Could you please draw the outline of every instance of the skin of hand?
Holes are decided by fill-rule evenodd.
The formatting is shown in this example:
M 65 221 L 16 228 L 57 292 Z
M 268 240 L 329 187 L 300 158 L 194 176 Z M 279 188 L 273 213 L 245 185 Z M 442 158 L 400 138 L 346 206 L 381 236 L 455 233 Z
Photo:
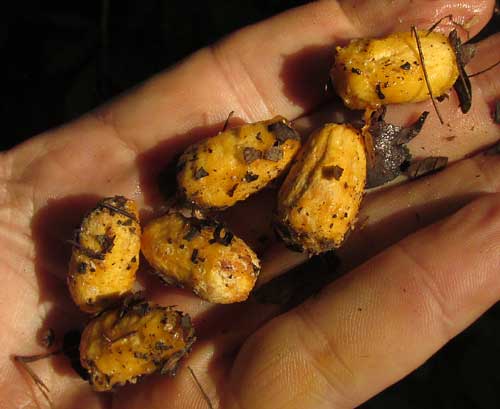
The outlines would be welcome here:
M 367 195 L 359 218 L 366 218 L 365 228 L 352 234 L 340 252 L 347 273 L 301 305 L 287 312 L 251 301 L 231 306 L 213 306 L 187 293 L 158 286 L 158 281 L 144 274 L 141 279 L 153 301 L 178 306 L 193 317 L 199 341 L 175 378 L 152 376 L 137 385 L 127 386 L 112 394 L 96 394 L 73 372 L 62 355 L 36 363 L 34 368 L 48 386 L 55 406 L 60 409 L 145 408 L 207 408 L 207 404 L 185 366 L 191 366 L 216 408 L 353 408 L 405 376 L 481 315 L 500 298 L 500 156 L 476 153 L 500 139 L 500 127 L 491 120 L 492 105 L 500 96 L 500 66 L 471 80 L 474 94 L 473 108 L 466 116 L 460 113 L 454 93 L 438 106 L 447 125 L 441 127 L 429 102 L 389 108 L 388 121 L 406 124 L 426 109 L 432 112 L 422 132 L 410 145 L 415 156 L 448 155 L 453 164 L 442 172 L 419 180 L 386 188 Z M 38 136 L 0 156 L 0 270 L 4 282 L 0 290 L 0 344 L 0 409 L 41 408 L 46 404 L 27 376 L 12 362 L 11 354 L 27 355 L 44 352 L 36 340 L 42 328 L 53 327 L 58 335 L 86 320 L 70 300 L 65 281 L 70 248 L 65 243 L 83 215 L 100 197 L 122 194 L 138 201 L 144 221 L 163 203 L 156 181 L 172 158 L 188 144 L 219 131 L 228 113 L 234 110 L 242 121 L 253 122 L 280 114 L 296 120 L 297 127 L 305 134 L 327 119 L 344 114 L 336 103 L 325 105 L 330 96 L 324 91 L 334 47 L 353 38 L 379 36 L 415 25 L 424 29 L 448 13 L 462 25 L 474 21 L 469 34 L 474 35 L 489 21 L 494 5 L 492 1 L 395 1 L 386 7 L 373 0 L 359 1 L 325 1 L 308 4 L 239 31 L 216 44 L 198 52 L 117 99 L 71 123 Z M 262 283 L 303 261 L 303 255 L 288 252 L 276 243 L 263 254 Z M 499 34 L 481 42 L 467 72 L 476 72 L 498 60 Z M 267 202 L 263 194 L 252 201 L 257 215 Z M 453 27 L 445 22 L 441 28 L 446 31 Z

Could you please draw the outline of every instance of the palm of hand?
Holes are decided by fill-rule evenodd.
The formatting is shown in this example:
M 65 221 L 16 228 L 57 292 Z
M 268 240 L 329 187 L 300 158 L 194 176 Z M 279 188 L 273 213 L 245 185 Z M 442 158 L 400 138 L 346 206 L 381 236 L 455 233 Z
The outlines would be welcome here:
M 139 201 L 146 219 L 150 210 L 162 204 L 156 178 L 172 156 L 192 141 L 220 130 L 225 115 L 232 110 L 243 113 L 244 120 L 253 121 L 279 113 L 295 118 L 313 110 L 321 100 L 317 85 L 299 102 L 284 98 L 276 73 L 285 71 L 281 61 L 265 67 L 251 59 L 252 51 L 263 57 L 287 54 L 300 55 L 296 50 L 312 47 L 327 68 L 332 42 L 355 36 L 357 29 L 347 25 L 346 15 L 338 18 L 344 29 L 305 27 L 300 45 L 278 37 L 275 44 L 262 46 L 262 40 L 301 21 L 330 18 L 339 14 L 338 5 L 321 3 L 304 7 L 237 34 L 211 50 L 202 50 L 175 69 L 148 82 L 133 93 L 69 125 L 39 137 L 3 155 L 0 164 L 0 246 L 2 253 L 0 272 L 5 279 L 0 298 L 1 342 L 6 353 L 31 354 L 39 350 L 35 335 L 40 328 L 54 327 L 59 335 L 83 319 L 70 300 L 65 283 L 69 246 L 64 244 L 83 215 L 101 196 L 123 194 Z M 158 288 L 158 282 L 143 275 L 151 298 L 162 303 L 178 305 L 194 317 L 200 339 L 188 361 L 211 396 L 222 408 L 243 407 L 353 407 L 409 372 L 496 300 L 494 282 L 489 273 L 498 257 L 491 245 L 482 258 L 465 261 L 456 257 L 464 245 L 471 253 L 483 243 L 498 240 L 498 197 L 477 204 L 473 211 L 483 210 L 485 220 L 472 220 L 462 226 L 473 237 L 459 248 L 451 250 L 445 235 L 454 234 L 453 221 L 409 239 L 327 287 L 320 296 L 265 324 L 280 311 L 276 308 L 250 302 L 234 306 L 212 306 L 184 293 Z M 498 187 L 498 158 L 466 159 L 427 182 L 397 187 L 368 197 L 363 213 L 371 217 L 365 234 L 355 235 L 341 252 L 349 264 L 356 265 L 420 226 L 402 222 L 414 217 L 407 208 L 417 209 L 434 199 L 435 205 L 421 210 L 426 223 L 447 214 L 441 203 L 458 207 L 484 192 L 494 192 Z M 114 395 L 96 395 L 72 371 L 62 357 L 38 364 L 39 375 L 48 383 L 57 408 L 162 408 L 207 407 L 203 397 L 187 371 L 181 371 L 175 379 L 152 376 L 136 386 L 126 387 Z M 486 77 L 474 83 L 478 96 L 474 102 L 474 111 L 465 119 L 455 112 L 453 97 L 441 111 L 461 133 L 462 143 L 446 144 L 448 130 L 438 127 L 435 117 L 413 146 L 415 152 L 421 147 L 457 159 L 498 139 L 498 131 L 489 119 L 488 103 L 498 95 L 498 89 L 485 88 Z M 0 363 L 0 386 L 9 400 L 1 404 L 6 408 L 29 407 L 36 393 L 5 354 Z M 274 276 L 302 259 L 279 248 L 264 255 L 264 275 Z M 483 272 L 481 282 L 462 285 L 458 276 L 448 277 L 452 267 L 465 273 L 474 267 Z M 420 265 L 412 257 L 430 253 L 432 246 L 441 246 L 444 260 Z M 396 109 L 392 115 L 404 120 L 422 110 L 421 106 Z M 306 131 L 321 121 L 321 114 L 312 114 L 297 122 Z M 495 38 L 486 43 L 476 62 L 482 68 L 490 50 L 500 41 Z M 485 21 L 488 7 L 485 1 L 474 3 Z M 194 88 L 194 97 L 185 93 L 200 77 L 205 85 Z M 415 352 L 409 356 L 394 347 L 395 341 Z M 477 181 L 467 170 L 479 167 L 482 176 Z M 437 4 L 424 11 L 427 18 L 443 5 Z M 367 249 L 366 242 L 381 235 L 385 237 Z M 370 316 L 354 318 L 354 314 L 370 308 Z M 293 76 L 306 75 L 300 63 Z M 467 220 L 472 210 L 465 209 L 459 218 Z M 374 35 L 387 28 L 365 28 Z M 468 182 L 460 185 L 448 183 L 459 178 Z M 236 56 L 239 50 L 248 50 L 250 56 Z M 477 126 L 473 139 L 470 129 L 470 122 Z M 393 220 L 392 227 L 378 221 Z M 437 197 L 435 188 L 445 185 Z M 414 320 L 410 331 L 407 319 Z M 401 308 L 401 298 L 409 303 Z M 485 229 L 476 234 L 477 225 Z

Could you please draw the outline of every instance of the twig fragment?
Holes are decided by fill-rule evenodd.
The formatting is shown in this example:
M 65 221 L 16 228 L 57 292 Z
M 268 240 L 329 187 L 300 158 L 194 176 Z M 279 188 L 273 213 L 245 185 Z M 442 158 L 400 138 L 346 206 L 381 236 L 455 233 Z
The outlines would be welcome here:
M 500 64 L 500 60 L 488 67 L 475 73 L 468 75 L 469 78 L 480 75 L 496 67 L 496 66 Z
M 188 369 L 194 381 L 202 394 L 205 401 L 206 402 L 209 409 L 214 409 L 214 407 L 210 400 L 210 399 L 197 378 L 193 370 L 190 366 L 187 366 Z
M 74 240 L 67 240 L 67 244 L 68 243 L 72 245 L 78 249 L 83 253 L 89 257 L 91 258 L 100 260 L 104 260 L 105 256 L 100 252 L 95 251 L 83 246 L 79 243 Z
M 98 206 L 106 208 L 112 211 L 114 211 L 135 221 L 137 222 L 137 218 L 132 214 L 122 209 L 105 202 L 102 202 L 98 204 Z
M 39 360 L 47 358 L 62 352 L 62 350 L 57 350 L 49 353 L 27 356 L 13 355 L 14 361 L 18 363 L 28 374 L 44 397 L 49 405 L 50 409 L 56 409 L 49 395 L 50 391 L 46 384 L 42 380 L 31 368 L 27 363 L 35 362 Z
M 424 60 L 424 56 L 422 50 L 422 48 L 419 36 L 415 26 L 411 26 L 411 30 L 415 37 L 416 41 L 422 68 L 424 75 L 425 80 L 429 93 L 432 102 L 437 115 L 442 125 L 444 124 L 442 117 L 438 109 L 434 96 L 431 88 L 429 79 Z
M 232 111 L 228 114 L 228 115 L 225 122 L 223 127 L 222 132 L 226 131 L 227 128 L 229 124 L 229 122 L 231 118 L 234 114 L 236 112 Z

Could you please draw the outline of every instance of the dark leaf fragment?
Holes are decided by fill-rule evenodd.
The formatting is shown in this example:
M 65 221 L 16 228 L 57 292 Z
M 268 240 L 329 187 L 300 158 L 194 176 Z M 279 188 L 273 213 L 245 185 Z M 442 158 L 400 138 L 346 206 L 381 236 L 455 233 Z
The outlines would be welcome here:
M 188 353 L 189 353 L 196 339 L 194 328 L 193 328 L 190 317 L 186 314 L 182 314 L 181 321 L 180 323 L 183 330 L 183 337 L 185 340 L 185 348 L 173 354 L 166 360 L 162 362 L 158 362 L 157 366 L 161 365 L 160 372 L 162 375 L 166 375 L 175 376 L 179 363 L 180 359 Z
M 354 67 L 352 69 L 351 67 L 351 72 L 357 74 L 357 75 L 361 75 L 362 73 L 363 72 L 359 69 Z
M 146 353 L 134 352 L 134 357 L 138 359 L 144 360 L 148 360 L 149 359 L 149 355 Z
M 193 264 L 197 264 L 198 262 L 198 257 L 199 251 L 198 249 L 194 249 L 192 252 L 191 257 L 190 259 Z
M 331 166 L 323 166 L 322 169 L 322 177 L 328 180 L 334 179 L 338 181 L 341 177 L 343 173 L 344 169 L 342 167 L 335 165 Z
M 262 156 L 262 151 L 256 149 L 252 147 L 245 147 L 243 150 L 243 156 L 246 163 L 249 164 L 253 163 L 256 160 L 261 158 Z
M 78 264 L 77 268 L 77 272 L 81 274 L 82 274 L 86 273 L 87 269 L 87 264 L 84 262 L 82 262 Z
M 239 183 L 234 184 L 227 192 L 227 194 L 229 197 L 233 197 L 236 190 L 239 185 Z
M 231 243 L 234 236 L 231 232 L 226 229 L 224 227 L 223 224 L 218 224 L 215 229 L 214 232 L 213 238 L 209 241 L 210 244 L 217 243 L 221 244 L 225 246 L 229 246 Z M 225 233 L 224 236 L 221 235 L 224 228 Z
M 113 199 L 114 202 L 117 207 L 122 209 L 124 208 L 127 201 L 127 198 L 123 196 L 117 195 L 118 196 L 114 196 Z
M 194 179 L 197 180 L 198 180 L 205 177 L 209 175 L 209 173 L 202 167 L 201 167 L 197 169 L 194 174 Z
M 182 350 L 177 352 L 170 356 L 168 360 L 165 362 L 161 368 L 160 373 L 162 375 L 175 376 L 179 365 L 180 359 L 188 352 L 186 351 Z
M 105 234 L 103 235 L 97 235 L 95 236 L 97 241 L 101 247 L 101 253 L 105 254 L 109 253 L 112 249 L 114 245 L 115 236 L 109 236 Z
M 136 292 L 125 297 L 122 302 L 118 313 L 118 320 L 122 319 L 126 314 L 132 310 L 138 305 L 139 305 L 145 301 L 144 294 L 140 292 Z
M 258 179 L 259 177 L 260 176 L 249 171 L 247 171 L 244 177 L 244 180 L 248 183 L 249 183 Z
M 454 88 L 457 94 L 459 99 L 460 107 L 463 113 L 467 113 L 471 108 L 472 96 L 472 90 L 471 86 L 470 81 L 464 70 L 455 83 Z
M 122 208 L 124 204 L 121 205 L 122 207 L 118 207 L 106 202 L 100 202 L 97 207 L 102 207 L 107 209 L 110 210 L 110 214 L 113 215 L 113 211 L 114 212 L 118 213 L 134 221 L 138 221 L 134 214 L 130 213 Z
M 199 224 L 191 223 L 190 226 L 189 230 L 183 238 L 185 240 L 190 241 L 198 235 L 201 231 L 201 227 Z
M 283 157 L 283 153 L 282 149 L 276 146 L 273 146 L 264 152 L 263 158 L 270 161 L 276 162 L 280 161 Z
M 376 84 L 375 90 L 377 94 L 378 98 L 382 100 L 385 99 L 385 95 L 383 93 L 381 89 L 381 84 L 379 83 Z
M 127 219 L 126 221 L 121 222 L 121 225 L 124 226 L 128 227 L 131 226 L 133 221 L 131 219 Z M 118 221 L 118 224 L 120 224 L 120 221 Z
M 446 167 L 448 162 L 448 158 L 443 156 L 431 156 L 415 162 L 411 163 L 405 172 L 411 180 L 440 171 Z
M 49 348 L 53 346 L 55 342 L 56 336 L 55 338 L 55 333 L 54 329 L 50 328 L 48 328 L 43 335 L 41 339 L 41 343 L 45 348 Z
M 268 125 L 268 130 L 275 135 L 276 139 L 277 145 L 283 144 L 288 139 L 300 140 L 299 134 L 292 128 L 283 122 L 281 121 Z
M 189 315 L 185 314 L 186 315 L 182 315 L 181 320 L 181 325 L 183 329 L 188 331 L 192 331 L 192 323 Z
M 166 350 L 172 349 L 174 347 L 171 345 L 165 344 L 164 342 L 158 341 L 157 343 L 156 341 L 154 348 L 157 350 L 165 351 Z
M 150 304 L 146 301 L 145 301 L 133 304 L 129 311 L 131 311 L 137 314 L 141 317 L 145 316 L 149 313 L 151 309 Z
M 103 253 L 92 250 L 83 246 L 79 243 L 73 240 L 68 240 L 67 242 L 72 245 L 76 248 L 81 252 L 90 258 L 94 259 L 103 260 L 104 260 L 105 256 Z
M 459 72 L 459 75 L 454 85 L 454 88 L 457 93 L 459 99 L 460 107 L 463 113 L 467 113 L 471 109 L 472 95 L 472 89 L 470 81 L 464 67 L 473 54 L 472 48 L 468 47 L 465 52 L 460 39 L 456 30 L 452 30 L 449 35 L 449 42 L 454 51 Z
M 417 121 L 408 127 L 402 127 L 386 123 L 384 120 L 386 109 L 382 107 L 372 113 L 368 127 L 368 132 L 372 139 L 374 157 L 373 162 L 368 164 L 366 188 L 372 188 L 388 182 L 392 180 L 401 174 L 401 166 L 410 161 L 411 156 L 406 144 L 419 133 L 429 113 L 424 111 L 417 120 Z

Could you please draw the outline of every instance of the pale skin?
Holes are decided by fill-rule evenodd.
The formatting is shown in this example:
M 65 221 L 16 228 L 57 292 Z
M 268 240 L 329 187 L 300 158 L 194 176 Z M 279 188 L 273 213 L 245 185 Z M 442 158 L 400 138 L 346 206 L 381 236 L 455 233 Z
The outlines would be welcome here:
M 45 381 L 57 409 L 207 408 L 207 404 L 185 366 L 192 367 L 216 408 L 354 408 L 414 370 L 500 299 L 500 157 L 476 153 L 500 139 L 500 128 L 491 119 L 491 106 L 500 96 L 500 66 L 472 80 L 474 92 L 473 109 L 466 116 L 459 112 L 455 95 L 438 105 L 448 126 L 440 126 L 434 112 L 411 148 L 416 155 L 448 155 L 454 164 L 441 173 L 372 194 L 366 198 L 361 216 L 369 216 L 362 231 L 353 234 L 340 253 L 350 271 L 309 300 L 289 312 L 251 302 L 218 308 L 182 291 L 167 290 L 145 274 L 140 278 L 154 300 L 166 305 L 174 304 L 192 315 L 200 339 L 175 379 L 155 376 L 111 394 L 98 395 L 72 371 L 62 356 L 36 363 L 37 374 Z M 0 156 L 0 325 L 0 409 L 48 407 L 30 379 L 12 362 L 11 354 L 31 355 L 45 351 L 36 340 L 38 331 L 51 325 L 59 336 L 85 319 L 71 302 L 65 283 L 68 247 L 63 243 L 82 214 L 100 197 L 121 194 L 137 200 L 145 218 L 163 203 L 155 178 L 171 157 L 191 142 L 219 130 L 230 110 L 247 123 L 267 119 L 279 114 L 295 120 L 300 131 L 306 133 L 334 113 L 325 114 L 324 87 L 333 46 L 355 37 L 381 35 L 415 25 L 425 29 L 442 16 L 452 14 L 457 22 L 474 22 L 469 33 L 476 34 L 490 18 L 494 1 L 397 1 L 380 8 L 380 1 L 328 1 L 310 4 L 239 31 L 210 48 L 204 49 L 103 107 L 71 123 L 38 136 Z M 262 282 L 304 260 L 276 245 L 263 255 Z M 476 72 L 498 60 L 500 35 L 483 41 L 467 72 Z M 402 124 L 415 118 L 423 110 L 432 110 L 430 102 L 390 108 L 389 119 Z

